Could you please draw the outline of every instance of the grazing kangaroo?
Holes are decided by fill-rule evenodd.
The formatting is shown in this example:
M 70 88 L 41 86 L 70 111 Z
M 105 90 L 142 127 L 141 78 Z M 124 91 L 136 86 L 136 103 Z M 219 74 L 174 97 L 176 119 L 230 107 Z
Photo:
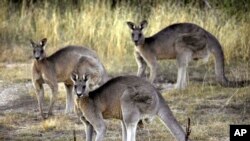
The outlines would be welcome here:
M 179 23 L 168 26 L 160 31 L 154 35 L 150 37 L 144 37 L 142 31 L 148 24 L 146 20 L 137 25 L 131 22 L 127 22 L 128 26 L 132 31 L 132 39 L 135 44 L 135 58 L 138 65 L 138 69 L 137 76 L 143 76 L 145 72 L 147 65 L 150 69 L 150 75 L 149 79 L 152 84 L 156 76 L 157 66 L 157 60 L 164 59 L 177 59 L 178 72 L 177 81 L 175 87 L 181 89 L 185 88 L 187 84 L 187 71 L 188 63 L 192 60 L 203 59 L 207 60 L 211 52 L 215 57 L 215 69 L 216 79 L 222 86 L 229 87 L 240 87 L 246 85 L 247 81 L 241 81 L 237 82 L 233 81 L 228 81 L 225 75 L 224 68 L 224 56 L 222 48 L 218 40 L 210 33 L 197 25 L 190 23 Z
M 137 124 L 141 119 L 146 118 L 152 118 L 157 115 L 170 130 L 174 137 L 179 141 L 184 141 L 188 138 L 189 134 L 186 135 L 183 129 L 177 121 L 173 115 L 170 109 L 162 96 L 153 85 L 149 82 L 139 77 L 135 76 L 122 76 L 111 79 L 101 86 L 95 90 L 90 92 L 88 90 L 88 86 L 89 76 L 79 76 L 73 73 L 72 75 L 72 79 L 74 82 L 74 89 L 77 96 L 76 101 L 76 107 L 77 113 L 81 120 L 85 124 L 86 130 L 86 141 L 92 141 L 92 137 L 94 130 L 96 133 L 96 141 L 100 141 L 103 140 L 106 130 L 106 126 L 103 119 L 109 119 L 111 118 L 120 119 L 122 124 L 122 129 L 123 141 L 136 141 L 136 130 Z
M 52 91 L 52 94 L 50 98 L 50 103 L 48 112 L 48 116 L 52 114 L 52 110 L 58 91 L 58 82 L 64 82 L 65 87 L 67 92 L 66 102 L 66 106 L 65 113 L 73 112 L 74 107 L 74 103 L 72 91 L 73 87 L 73 83 L 71 79 L 71 74 L 76 65 L 80 60 L 82 56 L 95 59 L 95 63 L 101 64 L 96 54 L 93 50 L 84 47 L 72 46 L 68 46 L 63 48 L 59 50 L 47 58 L 45 51 L 45 46 L 47 41 L 46 37 L 39 42 L 37 43 L 31 40 L 31 44 L 33 48 L 33 55 L 35 59 L 33 63 L 32 70 L 33 77 L 32 80 L 34 86 L 36 90 L 37 97 L 39 109 L 42 118 L 47 118 L 43 112 L 44 95 L 44 91 L 43 84 L 46 83 L 48 84 Z M 99 66 L 103 67 L 102 65 Z

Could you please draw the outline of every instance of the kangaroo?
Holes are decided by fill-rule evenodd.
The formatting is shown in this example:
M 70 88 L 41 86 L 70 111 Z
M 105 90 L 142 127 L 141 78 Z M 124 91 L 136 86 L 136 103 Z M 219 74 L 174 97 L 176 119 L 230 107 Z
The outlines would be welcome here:
M 74 69 L 73 73 L 80 75 L 78 76 L 88 75 L 90 79 L 88 82 L 90 84 L 87 84 L 89 89 L 91 91 L 97 88 L 103 84 L 110 79 L 107 73 L 105 68 L 100 62 L 98 59 L 88 56 L 82 56 L 77 64 Z
M 52 94 L 50 98 L 50 102 L 49 106 L 48 115 L 52 115 L 52 110 L 58 91 L 58 82 L 63 82 L 65 86 L 67 92 L 65 113 L 73 112 L 74 103 L 72 91 L 73 87 L 73 83 L 70 76 L 74 69 L 77 64 L 83 56 L 95 59 L 95 63 L 101 64 L 95 52 L 88 48 L 77 46 L 67 46 L 59 50 L 47 58 L 45 51 L 45 46 L 47 42 L 47 38 L 43 38 L 40 42 L 36 43 L 32 40 L 30 41 L 33 48 L 33 55 L 34 59 L 32 67 L 32 76 L 33 74 L 32 80 L 34 87 L 36 91 L 39 109 L 42 118 L 46 118 L 46 116 L 43 112 L 44 94 L 44 90 L 43 85 L 44 83 L 48 84 L 52 91 Z M 103 67 L 102 65 L 99 66 Z
M 94 131 L 96 132 L 96 136 L 95 141 L 99 141 L 103 140 L 106 130 L 106 126 L 103 119 L 108 119 L 112 118 L 121 120 L 122 128 L 122 136 L 123 141 L 136 141 L 136 128 L 139 121 L 144 118 L 152 118 L 157 115 L 170 130 L 174 137 L 179 141 L 184 141 L 188 138 L 189 134 L 186 135 L 183 129 L 180 124 L 176 120 L 167 104 L 162 96 L 154 86 L 149 82 L 139 77 L 135 76 L 121 76 L 111 79 L 101 86 L 95 90 L 90 92 L 88 90 L 88 86 L 89 76 L 84 75 L 82 76 L 72 73 L 72 79 L 74 83 L 74 91 L 77 96 L 76 101 L 76 107 L 77 113 L 81 120 L 85 124 L 86 130 L 86 141 L 91 141 Z
M 224 70 L 224 56 L 222 48 L 218 40 L 210 33 L 204 29 L 197 25 L 190 23 L 178 23 L 170 25 L 163 29 L 157 33 L 150 37 L 144 37 L 142 30 L 147 27 L 148 23 L 145 19 L 138 26 L 132 22 L 128 21 L 127 23 L 128 27 L 132 30 L 132 39 L 136 47 L 135 48 L 134 56 L 138 65 L 138 70 L 137 75 L 142 77 L 145 73 L 145 70 L 147 66 L 150 68 L 150 73 L 149 80 L 153 83 L 155 79 L 158 65 L 156 60 L 167 59 L 176 59 L 177 61 L 178 70 L 177 81 L 174 88 L 183 89 L 187 86 L 187 70 L 188 64 L 192 59 L 195 60 L 201 59 L 208 60 L 209 55 L 212 53 L 215 57 L 215 69 L 216 79 L 222 86 L 227 87 L 241 87 L 245 86 L 249 82 L 245 81 L 240 81 L 236 82 L 234 81 L 230 81 L 226 78 Z

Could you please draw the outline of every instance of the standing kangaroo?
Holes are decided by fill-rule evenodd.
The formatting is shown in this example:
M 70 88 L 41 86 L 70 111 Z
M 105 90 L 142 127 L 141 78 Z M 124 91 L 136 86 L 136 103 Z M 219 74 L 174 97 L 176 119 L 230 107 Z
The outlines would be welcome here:
M 216 79 L 222 86 L 229 87 L 245 86 L 246 81 L 242 81 L 238 82 L 230 81 L 226 78 L 224 70 L 224 56 L 222 48 L 218 40 L 210 33 L 197 25 L 190 23 L 179 23 L 168 26 L 160 31 L 154 35 L 150 37 L 145 38 L 142 31 L 148 24 L 144 19 L 138 26 L 131 22 L 127 22 L 128 26 L 132 31 L 132 39 L 135 44 L 135 58 L 138 65 L 138 69 L 137 76 L 143 76 L 145 72 L 146 67 L 149 66 L 150 70 L 150 75 L 149 79 L 152 84 L 156 76 L 157 66 L 157 60 L 164 59 L 177 59 L 178 72 L 177 81 L 175 88 L 182 89 L 187 86 L 187 77 L 186 79 L 188 63 L 193 59 L 195 60 L 200 59 L 204 59 L 208 60 L 209 54 L 212 53 L 215 57 L 215 69 Z
M 74 103 L 72 91 L 73 87 L 73 83 L 70 76 L 81 57 L 86 56 L 90 58 L 94 58 L 99 64 L 101 64 L 96 54 L 93 50 L 84 47 L 72 46 L 68 46 L 63 48 L 59 50 L 47 58 L 45 51 L 45 46 L 47 41 L 46 37 L 37 43 L 31 40 L 31 44 L 33 48 L 33 55 L 35 59 L 33 63 L 32 70 L 32 81 L 36 91 L 39 109 L 42 118 L 47 118 L 43 112 L 44 95 L 44 91 L 43 84 L 46 83 L 48 84 L 52 91 L 52 94 L 50 98 L 50 103 L 48 112 L 48 116 L 52 114 L 52 110 L 58 91 L 58 82 L 63 82 L 65 86 L 67 92 L 66 103 L 66 107 L 65 112 L 68 113 L 73 111 Z
M 99 141 L 103 140 L 106 130 L 106 126 L 103 119 L 109 119 L 111 118 L 120 119 L 122 124 L 122 131 L 123 141 L 136 141 L 136 130 L 137 124 L 141 119 L 146 118 L 152 118 L 157 115 L 170 130 L 174 137 L 179 141 L 185 141 L 187 137 L 184 131 L 173 115 L 170 109 L 164 99 L 154 86 L 149 82 L 139 77 L 135 76 L 122 76 L 114 78 L 108 81 L 104 84 L 95 90 L 90 92 L 87 90 L 89 78 L 88 76 L 79 76 L 73 73 L 72 75 L 72 79 L 74 82 L 74 89 L 77 96 L 76 101 L 76 107 L 77 113 L 81 120 L 85 124 L 86 130 L 86 141 L 92 141 L 93 132 L 96 131 L 96 137 L 95 141 Z

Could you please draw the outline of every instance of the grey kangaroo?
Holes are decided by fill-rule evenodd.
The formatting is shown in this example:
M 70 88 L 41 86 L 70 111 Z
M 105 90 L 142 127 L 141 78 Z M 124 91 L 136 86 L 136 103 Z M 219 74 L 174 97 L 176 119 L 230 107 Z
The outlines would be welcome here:
M 240 81 L 236 82 L 234 81 L 228 81 L 225 75 L 224 68 L 224 56 L 222 48 L 218 40 L 210 33 L 197 25 L 190 23 L 179 23 L 168 26 L 160 31 L 154 35 L 150 37 L 144 37 L 142 30 L 147 27 L 148 24 L 146 20 L 137 25 L 131 22 L 127 22 L 128 26 L 132 31 L 132 39 L 135 45 L 135 58 L 138 65 L 138 69 L 137 76 L 143 76 L 145 72 L 147 65 L 150 69 L 150 75 L 149 80 L 153 83 L 155 79 L 158 63 L 157 65 L 157 60 L 164 59 L 177 59 L 178 73 L 177 77 L 177 81 L 175 87 L 179 89 L 184 89 L 187 85 L 187 70 L 188 64 L 192 59 L 194 60 L 201 59 L 208 60 L 209 54 L 212 53 L 215 57 L 215 69 L 216 79 L 222 86 L 229 87 L 241 87 L 245 85 L 250 82 L 244 81 Z
M 87 84 L 90 91 L 91 91 L 97 88 L 103 84 L 110 79 L 106 71 L 105 67 L 101 64 L 99 60 L 90 56 L 82 56 L 79 61 L 75 67 L 73 71 L 73 73 L 80 75 L 78 76 L 88 75 L 90 79 L 88 82 L 90 84 Z
M 43 112 L 44 95 L 44 91 L 43 84 L 46 83 L 48 84 L 52 91 L 52 94 L 50 98 L 50 103 L 48 112 L 48 116 L 52 114 L 52 110 L 58 91 L 58 82 L 63 82 L 65 86 L 67 93 L 66 102 L 66 106 L 65 113 L 73 112 L 74 107 L 74 103 L 72 91 L 73 87 L 73 83 L 70 76 L 74 69 L 76 65 L 79 61 L 82 56 L 86 56 L 90 58 L 95 58 L 96 62 L 100 62 L 96 54 L 93 50 L 84 47 L 76 46 L 68 46 L 63 48 L 59 50 L 47 58 L 45 51 L 45 46 L 48 39 L 44 38 L 40 42 L 36 43 L 32 40 L 30 41 L 33 48 L 33 55 L 35 59 L 33 63 L 32 70 L 32 81 L 36 91 L 39 109 L 42 118 L 46 118 L 46 116 Z
M 180 124 L 176 120 L 166 102 L 162 96 L 154 86 L 149 82 L 139 77 L 135 76 L 122 76 L 111 79 L 101 86 L 95 90 L 90 92 L 87 90 L 89 78 L 88 76 L 79 76 L 73 73 L 72 75 L 72 79 L 74 82 L 74 89 L 77 96 L 76 101 L 76 109 L 77 113 L 81 120 L 85 124 L 86 130 L 86 141 L 92 141 L 93 132 L 96 131 L 96 136 L 95 141 L 100 141 L 104 138 L 106 130 L 106 126 L 103 119 L 108 119 L 113 118 L 121 120 L 123 141 L 136 141 L 136 128 L 139 121 L 144 118 L 152 118 L 158 116 L 162 121 L 170 130 L 174 137 L 179 141 L 184 141 L 188 139 L 183 129 Z

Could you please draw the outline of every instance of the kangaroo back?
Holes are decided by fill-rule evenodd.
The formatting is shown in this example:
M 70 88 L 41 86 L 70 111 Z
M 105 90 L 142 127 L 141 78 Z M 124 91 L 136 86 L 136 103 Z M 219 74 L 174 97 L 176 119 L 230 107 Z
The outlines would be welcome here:
M 53 65 L 54 70 L 57 77 L 57 81 L 60 82 L 70 80 L 70 76 L 73 71 L 74 68 L 77 64 L 82 56 L 90 56 L 94 58 L 98 58 L 97 57 L 96 53 L 92 50 L 84 47 L 76 46 L 67 46 L 59 50 L 53 54 L 51 56 L 47 57 L 47 61 L 51 63 L 51 65 Z

